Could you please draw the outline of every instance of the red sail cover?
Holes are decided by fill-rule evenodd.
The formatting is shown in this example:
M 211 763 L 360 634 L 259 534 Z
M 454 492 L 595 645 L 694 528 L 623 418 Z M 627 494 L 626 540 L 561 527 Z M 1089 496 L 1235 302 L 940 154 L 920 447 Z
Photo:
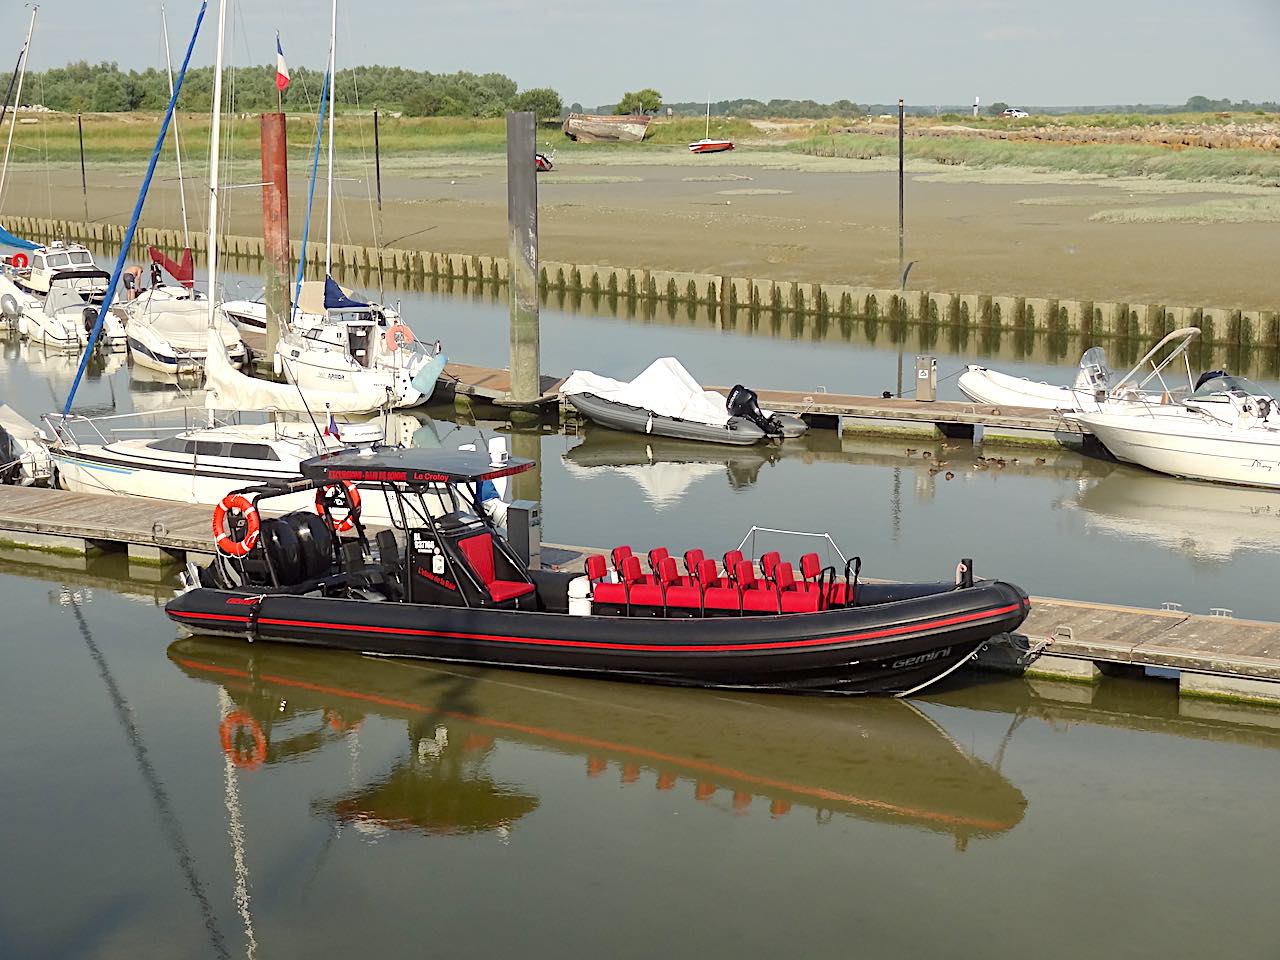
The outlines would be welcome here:
M 152 261 L 162 267 L 184 287 L 192 288 L 194 284 L 194 266 L 191 248 L 184 248 L 180 265 L 174 261 L 156 247 L 149 247 L 149 254 Z

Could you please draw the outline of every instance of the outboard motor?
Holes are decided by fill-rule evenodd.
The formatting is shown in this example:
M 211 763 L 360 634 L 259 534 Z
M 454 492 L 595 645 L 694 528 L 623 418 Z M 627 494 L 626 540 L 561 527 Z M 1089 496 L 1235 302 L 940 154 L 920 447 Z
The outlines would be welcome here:
M 736 384 L 729 393 L 726 402 L 726 409 L 730 416 L 742 417 L 757 425 L 767 436 L 783 437 L 783 428 L 779 420 L 774 416 L 766 418 L 758 403 L 758 398 L 756 392 L 740 384 Z
M 21 473 L 22 465 L 21 460 L 22 452 L 19 446 L 4 427 L 0 425 L 0 484 L 12 484 L 16 483 Z
M 85 333 L 87 334 L 91 333 L 96 323 L 99 311 L 97 309 L 88 307 L 82 310 L 82 320 Z

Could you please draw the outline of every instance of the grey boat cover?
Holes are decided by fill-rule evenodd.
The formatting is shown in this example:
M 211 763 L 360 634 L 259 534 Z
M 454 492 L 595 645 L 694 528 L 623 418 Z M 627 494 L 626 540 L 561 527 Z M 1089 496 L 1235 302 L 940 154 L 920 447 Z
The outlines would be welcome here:
M 647 410 L 654 414 L 724 428 L 730 418 L 726 405 L 726 397 L 714 391 L 706 391 L 675 358 L 667 357 L 656 360 L 631 382 L 618 381 L 586 371 L 575 370 L 560 388 L 564 395 L 589 393 L 610 401 Z

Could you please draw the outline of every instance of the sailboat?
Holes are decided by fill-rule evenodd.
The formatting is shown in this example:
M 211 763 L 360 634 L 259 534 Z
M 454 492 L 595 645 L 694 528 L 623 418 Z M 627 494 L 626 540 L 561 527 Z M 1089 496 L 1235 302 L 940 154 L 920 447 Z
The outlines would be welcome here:
M 696 154 L 704 154 L 728 151 L 734 149 L 734 144 L 731 140 L 711 138 L 709 129 L 710 119 L 710 101 L 708 97 L 706 116 L 706 127 L 703 139 L 690 143 L 689 148 L 690 152 Z

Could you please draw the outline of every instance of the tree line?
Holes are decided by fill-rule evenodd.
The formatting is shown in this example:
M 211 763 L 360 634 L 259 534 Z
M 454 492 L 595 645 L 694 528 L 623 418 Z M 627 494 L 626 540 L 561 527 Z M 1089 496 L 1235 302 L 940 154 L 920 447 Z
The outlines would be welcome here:
M 533 110 L 543 118 L 557 118 L 562 111 L 559 93 L 546 87 L 520 91 L 516 82 L 499 73 L 476 74 L 464 71 L 451 74 L 437 74 L 398 67 L 362 66 L 336 72 L 336 107 L 379 105 L 415 116 L 499 117 L 509 110 Z M 27 74 L 23 91 L 23 102 L 66 112 L 114 112 L 163 110 L 170 99 L 168 72 L 157 68 L 124 71 L 114 62 L 91 64 L 81 61 L 62 67 Z M 274 108 L 277 104 L 275 64 L 225 69 L 223 86 L 235 110 L 256 111 Z M 299 65 L 290 69 L 291 83 L 281 98 L 284 108 L 297 111 L 317 110 L 325 72 Z M 189 68 L 179 102 L 179 110 L 196 112 L 210 109 L 215 68 L 209 66 Z

